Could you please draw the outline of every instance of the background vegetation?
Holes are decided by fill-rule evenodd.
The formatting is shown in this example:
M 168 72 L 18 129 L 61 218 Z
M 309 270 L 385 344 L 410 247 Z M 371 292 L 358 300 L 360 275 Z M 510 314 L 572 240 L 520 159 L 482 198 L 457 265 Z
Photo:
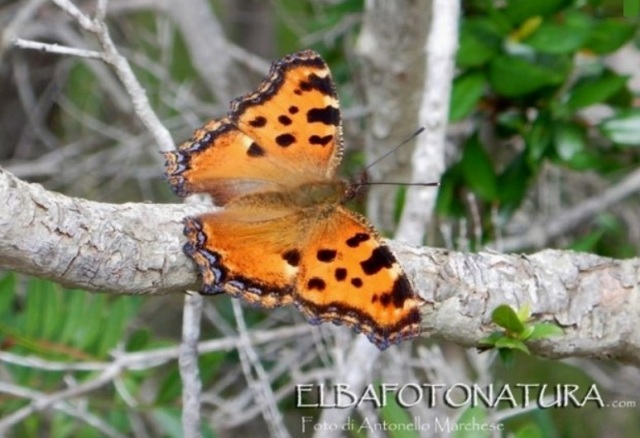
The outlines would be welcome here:
M 506 251 L 530 251 L 545 247 L 573 249 L 619 258 L 634 257 L 640 244 L 640 205 L 635 195 L 611 207 L 609 191 L 634 173 L 640 159 L 638 17 L 623 17 L 622 1 L 573 0 L 465 0 L 463 5 L 456 73 L 451 97 L 448 163 L 438 195 L 435 221 L 426 243 L 469 252 L 488 247 Z M 11 429 L 12 436 L 37 436 L 46 430 L 49 436 L 180 436 L 181 384 L 175 360 L 180 327 L 181 297 L 114 297 L 64 289 L 50 282 L 5 272 L 0 277 L 0 417 L 8 418 L 33 400 L 102 377 L 111 384 L 52 402 L 52 409 L 30 414 Z M 2 47 L 0 55 L 0 165 L 22 178 L 70 195 L 108 202 L 178 202 L 162 179 L 162 161 L 148 134 L 131 116 L 129 101 L 108 69 L 100 63 Z M 351 333 L 327 326 L 313 333 L 291 308 L 269 312 L 245 307 L 241 320 L 253 331 L 271 331 L 283 326 L 282 336 L 259 347 L 259 364 L 247 372 L 240 351 L 229 344 L 214 345 L 200 355 L 205 436 L 234 436 L 243 432 L 278 434 L 258 400 L 264 378 L 291 435 L 298 435 L 301 412 L 294 405 L 295 383 L 331 381 L 334 345 L 347 345 Z M 325 57 L 337 82 L 345 117 L 347 169 L 358 169 L 366 160 L 361 153 L 368 109 L 360 78 L 361 71 L 352 49 L 361 24 L 364 1 L 281 0 L 269 1 L 211 2 L 216 17 L 252 80 L 232 85 L 231 98 L 254 88 L 269 61 L 302 48 L 313 47 Z M 123 54 L 130 60 L 155 109 L 178 143 L 206 119 L 225 113 L 228 103 L 217 98 L 192 64 L 186 42 L 158 2 L 111 2 L 107 23 Z M 452 382 L 577 384 L 584 390 L 595 381 L 607 400 L 640 400 L 638 370 L 619 364 L 581 360 L 549 361 L 518 354 L 509 366 L 490 353 L 478 354 L 453 345 L 419 340 L 402 352 L 416 362 L 412 381 Z M 505 423 L 505 435 L 522 437 L 603 436 L 633 437 L 640 433 L 639 405 L 626 408 L 506 409 L 479 409 L 463 412 L 437 411 L 437 415 L 465 422 L 471 417 Z M 42 3 L 24 32 L 37 39 L 84 47 L 86 39 L 51 3 L 16 1 L 0 5 L 0 23 L 8 23 L 29 4 Z M 207 301 L 202 339 L 233 339 L 240 319 L 228 298 Z M 391 404 L 379 413 L 387 422 L 412 422 L 409 412 Z M 576 210 L 598 204 L 590 220 L 574 220 Z M 395 366 L 393 357 L 380 359 L 379 378 Z M 397 216 L 401 210 L 403 188 L 398 188 Z M 134 364 L 121 373 L 114 370 L 125 363 Z M 79 4 L 91 11 L 92 1 Z M 303 412 L 318 419 L 319 412 Z M 543 235 L 529 233 L 542 227 Z

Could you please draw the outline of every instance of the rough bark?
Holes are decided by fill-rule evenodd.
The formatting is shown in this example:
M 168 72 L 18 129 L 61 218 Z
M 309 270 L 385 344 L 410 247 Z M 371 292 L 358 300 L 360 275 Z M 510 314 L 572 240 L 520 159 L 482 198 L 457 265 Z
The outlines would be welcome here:
M 197 287 L 194 267 L 182 251 L 182 217 L 203 211 L 203 206 L 132 203 L 118 205 L 94 202 L 47 191 L 41 185 L 25 183 L 0 167 L 0 267 L 53 280 L 65 286 L 119 294 L 162 294 Z
M 547 250 L 529 255 L 509 255 L 490 252 L 470 254 L 425 247 L 419 248 L 391 241 L 392 246 L 419 294 L 428 302 L 423 311 L 424 334 L 446 339 L 468 347 L 476 346 L 482 338 L 495 329 L 490 320 L 491 311 L 499 304 L 508 304 L 518 307 L 528 301 L 537 320 L 556 320 L 565 330 L 565 335 L 534 343 L 530 347 L 537 354 L 553 358 L 573 356 L 615 359 L 640 365 L 640 309 L 638 259 L 615 260 L 590 254 L 567 251 Z M 206 206 L 135 203 L 118 205 L 101 203 L 70 197 L 48 191 L 36 184 L 27 184 L 0 168 L 0 242 L 0 267 L 53 280 L 69 287 L 119 294 L 167 293 L 199 288 L 195 266 L 182 252 L 182 218 L 212 208 Z

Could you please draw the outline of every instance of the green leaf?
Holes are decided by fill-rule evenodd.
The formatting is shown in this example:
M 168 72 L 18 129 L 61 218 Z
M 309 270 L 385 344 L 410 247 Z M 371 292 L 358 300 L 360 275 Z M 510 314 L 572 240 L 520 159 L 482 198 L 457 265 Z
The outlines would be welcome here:
M 454 80 L 451 96 L 451 101 L 449 118 L 452 123 L 466 117 L 474 111 L 479 101 L 483 94 L 485 86 L 485 76 L 480 72 L 469 72 L 460 76 Z
M 219 372 L 227 356 L 227 352 L 212 352 L 214 353 L 201 354 L 198 361 L 200 372 L 201 378 L 200 380 L 204 383 L 215 380 L 216 376 Z
M 569 160 L 561 160 L 562 164 L 572 169 L 580 171 L 593 170 L 598 170 L 603 163 L 603 161 L 599 154 L 597 150 L 592 151 L 585 149 L 585 150 L 576 152 Z
M 531 307 L 529 302 L 527 302 L 519 308 L 516 313 L 519 320 L 523 322 L 523 323 L 528 321 L 531 317 Z
M 508 305 L 500 305 L 494 309 L 492 313 L 492 320 L 494 323 L 510 332 L 519 334 L 523 332 L 525 328 L 522 322 L 518 317 L 517 313 Z M 498 346 L 497 342 L 495 346 Z
M 570 161 L 578 154 L 585 150 L 586 144 L 585 134 L 583 128 L 576 124 L 565 123 L 556 125 L 554 133 L 554 144 L 557 155 L 564 161 Z
M 130 335 L 125 350 L 131 352 L 140 351 L 147 347 L 151 338 L 151 334 L 148 328 L 141 328 L 136 330 Z
M 101 319 L 102 308 L 108 305 L 104 295 L 93 294 L 86 300 L 83 312 L 84 322 L 81 330 L 77 331 L 74 341 L 75 345 L 87 351 L 94 351 L 94 347 L 99 340 L 102 333 L 102 317 Z
M 153 420 L 155 421 L 162 432 L 162 437 L 173 438 L 177 438 L 182 436 L 182 432 L 181 413 L 179 408 L 157 408 L 150 411 Z
M 515 362 L 515 357 L 514 352 L 512 349 L 506 348 L 500 348 L 502 349 L 498 349 L 498 353 L 501 360 L 506 368 L 509 368 L 513 366 Z
M 14 306 L 16 281 L 15 274 L 9 272 L 0 277 L 0 315 L 3 315 L 3 320 L 7 323 L 7 318 L 14 313 L 13 304 Z
M 498 187 L 501 210 L 508 214 L 516 209 L 520 204 L 524 198 L 528 190 L 530 180 L 533 175 L 533 172 L 527 162 L 523 152 L 516 156 L 506 167 L 498 177 Z
M 399 186 L 396 191 L 396 195 L 394 199 L 393 219 L 396 224 L 399 222 L 405 205 L 406 199 L 407 186 Z
M 635 146 L 640 145 L 640 109 L 629 109 L 621 112 L 605 121 L 600 125 L 600 129 L 603 135 L 615 143 L 624 145 Z
M 598 55 L 608 54 L 618 49 L 632 38 L 635 34 L 637 29 L 636 25 L 633 21 L 620 18 L 608 18 L 597 22 L 584 46 Z
M 508 109 L 498 113 L 496 121 L 496 131 L 500 137 L 508 137 L 514 135 L 521 135 L 526 128 L 528 123 L 526 116 L 523 112 L 517 109 Z
M 103 325 L 103 330 L 95 350 L 95 354 L 104 357 L 111 351 L 124 336 L 124 333 L 128 322 L 133 313 L 137 303 L 134 297 L 112 297 L 108 303 L 108 312 L 103 313 L 102 317 Z
M 84 309 L 90 296 L 87 292 L 80 290 L 69 290 L 65 292 L 66 297 L 66 301 L 65 305 L 66 309 L 66 315 L 64 319 L 64 324 L 59 336 L 59 342 L 73 345 L 76 338 L 79 331 L 82 331 L 85 317 Z
M 513 436 L 515 438 L 545 438 L 541 428 L 537 424 L 533 423 L 527 423 L 516 431 Z
M 160 384 L 156 395 L 155 404 L 158 405 L 165 405 L 173 402 L 180 398 L 182 384 L 179 373 L 177 368 L 174 368 L 166 375 Z
M 483 147 L 477 134 L 475 134 L 466 143 L 461 162 L 461 166 L 463 175 L 467 184 L 471 190 L 487 201 L 491 201 L 497 199 L 497 179 L 491 162 Z
M 602 229 L 597 229 L 579 238 L 572 242 L 568 247 L 568 249 L 579 252 L 594 252 L 597 245 L 605 235 L 605 231 Z
M 556 86 L 562 83 L 565 77 L 566 73 L 565 69 L 554 65 L 535 64 L 519 56 L 502 55 L 493 59 L 489 65 L 488 76 L 489 82 L 496 93 L 506 97 L 512 98 L 525 96 L 549 86 Z
M 50 340 L 53 339 L 59 323 L 64 321 L 59 317 L 61 313 L 59 309 L 60 304 L 58 296 L 60 292 L 59 287 L 53 283 L 45 280 L 30 278 L 27 291 L 24 327 L 24 334 L 30 337 L 42 338 Z
M 519 24 L 530 18 L 537 16 L 548 16 L 563 8 L 570 1 L 566 0 L 508 0 L 505 10 L 506 15 L 512 23 Z
M 527 150 L 527 159 L 530 165 L 534 165 L 537 166 L 551 144 L 552 130 L 552 126 L 549 116 L 546 112 L 542 112 L 538 116 L 528 131 L 524 133 L 524 138 Z
M 529 350 L 522 340 L 508 337 L 505 337 L 498 340 L 495 345 L 496 348 L 503 349 L 518 350 L 524 352 L 522 353 L 530 354 Z
M 523 341 L 527 341 L 534 331 L 534 327 L 526 324 L 525 329 L 519 336 L 519 339 Z
M 526 38 L 523 42 L 537 51 L 541 53 L 560 54 L 571 54 L 579 50 L 588 38 L 591 31 L 590 21 L 589 17 L 583 14 L 574 13 L 567 16 L 562 24 L 545 20 L 530 37 Z
M 482 17 L 478 18 L 464 19 L 461 24 L 459 42 L 459 48 L 456 57 L 456 62 L 459 67 L 477 67 L 483 65 L 489 60 L 495 56 L 499 51 L 504 37 L 496 25 L 487 18 Z
M 495 331 L 486 337 L 481 339 L 479 343 L 488 345 L 493 346 L 494 346 L 498 339 L 499 339 L 506 336 L 503 332 L 497 331 Z
M 525 340 L 531 340 L 542 339 L 547 338 L 553 336 L 559 336 L 564 333 L 561 327 L 555 324 L 551 323 L 540 323 L 534 325 L 532 333 Z
M 585 107 L 605 101 L 620 91 L 626 84 L 628 77 L 619 75 L 607 70 L 602 76 L 595 78 L 589 78 L 579 81 L 570 92 L 569 98 L 566 105 L 573 110 Z
M 454 216 L 463 217 L 465 213 L 465 209 L 456 196 L 456 192 L 458 188 L 462 183 L 462 175 L 460 163 L 456 163 L 446 170 L 441 179 L 436 202 L 436 210 L 439 215 L 444 216 Z

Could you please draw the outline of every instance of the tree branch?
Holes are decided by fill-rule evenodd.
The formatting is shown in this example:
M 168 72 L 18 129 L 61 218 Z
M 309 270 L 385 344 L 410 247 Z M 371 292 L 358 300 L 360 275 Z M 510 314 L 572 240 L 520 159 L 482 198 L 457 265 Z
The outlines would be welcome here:
M 371 162 L 381 156 L 402 139 L 418 128 L 422 122 L 418 119 L 424 82 L 426 59 L 425 43 L 431 11 L 432 0 L 392 2 L 384 0 L 367 0 L 362 25 L 355 49 L 362 66 L 362 80 L 370 112 L 365 137 L 366 155 Z M 397 188 L 392 186 L 376 186 L 370 188 L 367 203 L 367 211 L 374 224 L 384 230 L 391 230 L 395 227 L 393 211 L 397 195 Z M 406 181 L 412 148 L 408 145 L 368 170 L 371 181 Z
M 640 328 L 637 323 L 640 317 L 640 299 L 638 288 L 640 280 L 638 259 L 616 260 L 591 254 L 557 250 L 545 250 L 529 255 L 508 255 L 490 252 L 475 254 L 460 253 L 428 248 L 416 248 L 395 244 L 393 247 L 420 295 L 430 303 L 423 312 L 423 332 L 465 346 L 477 346 L 480 339 L 496 329 L 489 321 L 492 310 L 502 303 L 518 307 L 528 302 L 536 319 L 555 321 L 564 328 L 564 335 L 531 344 L 530 348 L 534 353 L 551 358 L 575 356 L 604 359 L 611 358 L 640 365 Z
M 638 259 L 614 260 L 585 253 L 547 250 L 530 255 L 508 255 L 493 253 L 467 254 L 432 248 L 416 248 L 396 242 L 390 242 L 419 294 L 428 302 L 423 311 L 423 333 L 469 347 L 478 345 L 480 340 L 495 328 L 490 322 L 491 311 L 500 303 L 519 307 L 528 301 L 536 318 L 556 321 L 565 328 L 565 335 L 531 344 L 531 350 L 539 355 L 554 358 L 574 356 L 615 359 L 640 365 L 640 299 L 638 294 L 639 274 Z M 211 209 L 205 205 L 107 204 L 78 199 L 47 191 L 38 185 L 25 183 L 0 168 L 0 203 L 6 207 L 0 211 L 0 267 L 51 279 L 69 287 L 120 294 L 167 293 L 199 288 L 194 264 L 182 252 L 181 218 Z
M 121 294 L 167 293 L 181 291 L 190 287 L 197 288 L 195 273 L 190 261 L 182 252 L 181 230 L 183 216 L 198 214 L 205 210 L 205 206 L 132 203 L 118 205 L 94 202 L 47 191 L 41 185 L 25 183 L 0 167 L 0 201 L 3 206 L 0 210 L 0 267 L 49 279 L 70 287 Z
M 413 153 L 411 183 L 437 182 L 445 171 L 445 156 L 446 134 L 449 111 L 449 101 L 455 68 L 455 58 L 458 42 L 458 26 L 460 11 L 460 2 L 448 0 L 432 0 L 432 20 L 426 45 L 427 60 L 426 65 L 426 76 L 418 120 L 426 126 L 425 133 L 416 139 L 416 147 Z M 404 204 L 403 214 L 399 222 L 395 237 L 400 240 L 410 243 L 424 243 L 425 229 L 430 220 L 436 202 L 438 191 L 432 187 L 414 187 L 408 188 Z

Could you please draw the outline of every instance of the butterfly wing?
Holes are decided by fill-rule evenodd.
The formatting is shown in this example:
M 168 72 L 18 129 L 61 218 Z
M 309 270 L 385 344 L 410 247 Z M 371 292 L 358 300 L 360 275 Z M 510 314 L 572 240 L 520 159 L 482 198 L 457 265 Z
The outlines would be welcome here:
M 306 50 L 285 57 L 273 64 L 269 76 L 256 90 L 232 102 L 229 118 L 239 129 L 273 154 L 273 160 L 284 163 L 294 176 L 304 175 L 310 181 L 317 178 L 328 179 L 333 176 L 342 154 L 342 138 L 341 119 L 336 90 L 328 67 L 322 58 L 314 51 Z
M 255 206 L 249 202 L 243 204 L 244 198 L 221 211 L 200 216 L 196 218 L 187 218 L 185 222 L 185 231 L 188 241 L 185 245 L 185 252 L 198 264 L 203 280 L 203 294 L 229 293 L 250 303 L 269 308 L 292 303 L 292 295 L 298 270 L 300 240 L 304 238 L 305 231 L 297 226 L 302 215 L 286 207 L 279 208 Z
M 181 145 L 177 151 L 165 152 L 167 180 L 179 196 L 186 196 L 193 193 L 209 193 L 218 205 L 222 205 L 243 194 L 277 190 L 284 184 L 282 180 L 283 170 L 269 160 L 263 159 L 264 151 L 248 136 L 240 131 L 225 117 L 224 119 L 211 121 L 195 131 L 191 139 Z
M 338 205 L 330 205 L 296 211 L 286 208 L 261 208 L 240 202 L 223 211 L 187 219 L 185 230 L 188 240 L 185 250 L 198 264 L 202 274 L 205 294 L 229 293 L 250 303 L 266 307 L 273 307 L 294 303 L 313 325 L 328 322 L 347 325 L 364 334 L 382 350 L 395 343 L 418 336 L 420 332 L 420 310 L 423 300 L 417 296 L 395 257 L 364 218 Z
M 342 155 L 342 141 L 340 111 L 334 84 L 327 66 L 320 56 L 312 51 L 303 51 L 286 57 L 272 65 L 270 73 L 256 91 L 233 101 L 227 118 L 210 122 L 196 131 L 191 139 L 181 145 L 177 151 L 165 153 L 168 180 L 178 195 L 185 196 L 191 193 L 203 192 L 210 193 L 218 204 L 224 204 L 237 197 L 245 194 L 277 190 L 303 183 L 330 179 L 334 174 Z
M 307 317 L 312 324 L 330 321 L 338 325 L 343 324 L 363 333 L 382 351 L 392 344 L 420 335 L 420 307 L 424 302 L 414 291 L 407 277 L 391 251 L 381 240 L 371 225 L 362 217 L 337 204 L 329 216 L 310 230 L 300 262 L 300 271 L 296 279 L 295 304 Z

